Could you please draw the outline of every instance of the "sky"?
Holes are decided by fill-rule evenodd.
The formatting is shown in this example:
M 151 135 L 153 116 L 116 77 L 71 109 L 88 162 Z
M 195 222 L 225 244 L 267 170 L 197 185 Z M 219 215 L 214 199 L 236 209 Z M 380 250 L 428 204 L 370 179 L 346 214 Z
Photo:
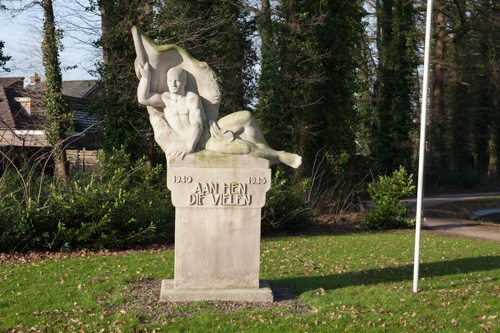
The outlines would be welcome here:
M 60 55 L 61 69 L 64 80 L 82 80 L 96 78 L 90 72 L 94 68 L 94 64 L 100 60 L 101 51 L 90 44 L 99 37 L 100 22 L 97 13 L 86 12 L 84 8 L 84 1 L 71 1 L 71 6 L 65 1 L 54 1 L 54 7 L 56 23 L 64 31 L 62 43 L 64 48 Z M 0 40 L 5 43 L 3 51 L 4 55 L 12 56 L 11 60 L 7 62 L 6 67 L 11 69 L 11 73 L 0 71 L 0 77 L 25 76 L 25 85 L 36 71 L 44 80 L 44 71 L 41 58 L 42 27 L 43 23 L 42 19 L 43 13 L 40 6 L 35 6 L 19 13 L 8 10 L 0 12 Z

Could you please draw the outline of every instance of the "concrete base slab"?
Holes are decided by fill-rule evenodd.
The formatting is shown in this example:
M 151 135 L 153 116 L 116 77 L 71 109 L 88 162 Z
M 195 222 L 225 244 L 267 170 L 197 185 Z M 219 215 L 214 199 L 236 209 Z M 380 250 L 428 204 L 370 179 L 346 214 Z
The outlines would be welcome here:
M 194 289 L 174 288 L 174 280 L 170 279 L 162 281 L 161 290 L 160 301 L 165 302 L 183 302 L 207 300 L 212 301 L 218 300 L 223 301 L 246 302 L 273 302 L 273 296 L 272 291 L 267 283 L 261 280 L 259 284 L 259 288 L 214 288 Z

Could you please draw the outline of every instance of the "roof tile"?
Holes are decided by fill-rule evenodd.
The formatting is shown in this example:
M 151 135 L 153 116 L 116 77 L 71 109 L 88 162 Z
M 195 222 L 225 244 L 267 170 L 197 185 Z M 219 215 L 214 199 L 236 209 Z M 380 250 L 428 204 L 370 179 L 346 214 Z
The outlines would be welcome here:
M 15 128 L 15 124 L 14 119 L 12 115 L 7 96 L 4 87 L 0 87 L 0 128 L 7 129 L 11 129 Z

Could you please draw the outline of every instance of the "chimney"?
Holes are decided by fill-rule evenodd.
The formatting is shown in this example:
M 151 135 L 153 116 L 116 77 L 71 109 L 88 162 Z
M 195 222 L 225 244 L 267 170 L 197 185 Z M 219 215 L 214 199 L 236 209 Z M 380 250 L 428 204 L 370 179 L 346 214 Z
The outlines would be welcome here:
M 41 77 L 36 73 L 35 72 L 33 76 L 31 76 L 31 80 L 30 84 L 33 85 L 41 81 Z

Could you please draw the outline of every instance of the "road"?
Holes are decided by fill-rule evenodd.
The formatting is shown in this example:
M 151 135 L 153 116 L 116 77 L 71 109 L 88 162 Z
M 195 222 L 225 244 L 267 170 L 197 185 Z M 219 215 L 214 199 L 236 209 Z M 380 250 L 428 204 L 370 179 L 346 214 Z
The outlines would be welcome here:
M 466 201 L 476 199 L 485 198 L 496 195 L 500 195 L 500 192 L 489 192 L 485 193 L 465 194 L 442 195 L 426 198 L 424 197 L 424 214 L 425 221 L 422 222 L 422 226 L 423 230 L 427 230 L 434 231 L 440 234 L 448 236 L 455 236 L 479 239 L 482 239 L 500 242 L 500 225 L 486 226 L 472 221 L 465 223 L 461 223 L 456 221 L 437 218 L 430 216 L 426 216 L 425 209 L 441 204 L 452 202 Z M 408 202 L 416 203 L 416 199 L 409 199 Z
M 485 193 L 461 194 L 452 194 L 440 195 L 426 198 L 424 196 L 424 209 L 432 207 L 437 205 L 451 202 L 455 202 L 472 200 L 477 199 L 486 198 L 491 196 L 500 195 L 500 192 L 483 192 Z M 416 203 L 416 198 L 412 198 L 405 201 L 412 203 Z

